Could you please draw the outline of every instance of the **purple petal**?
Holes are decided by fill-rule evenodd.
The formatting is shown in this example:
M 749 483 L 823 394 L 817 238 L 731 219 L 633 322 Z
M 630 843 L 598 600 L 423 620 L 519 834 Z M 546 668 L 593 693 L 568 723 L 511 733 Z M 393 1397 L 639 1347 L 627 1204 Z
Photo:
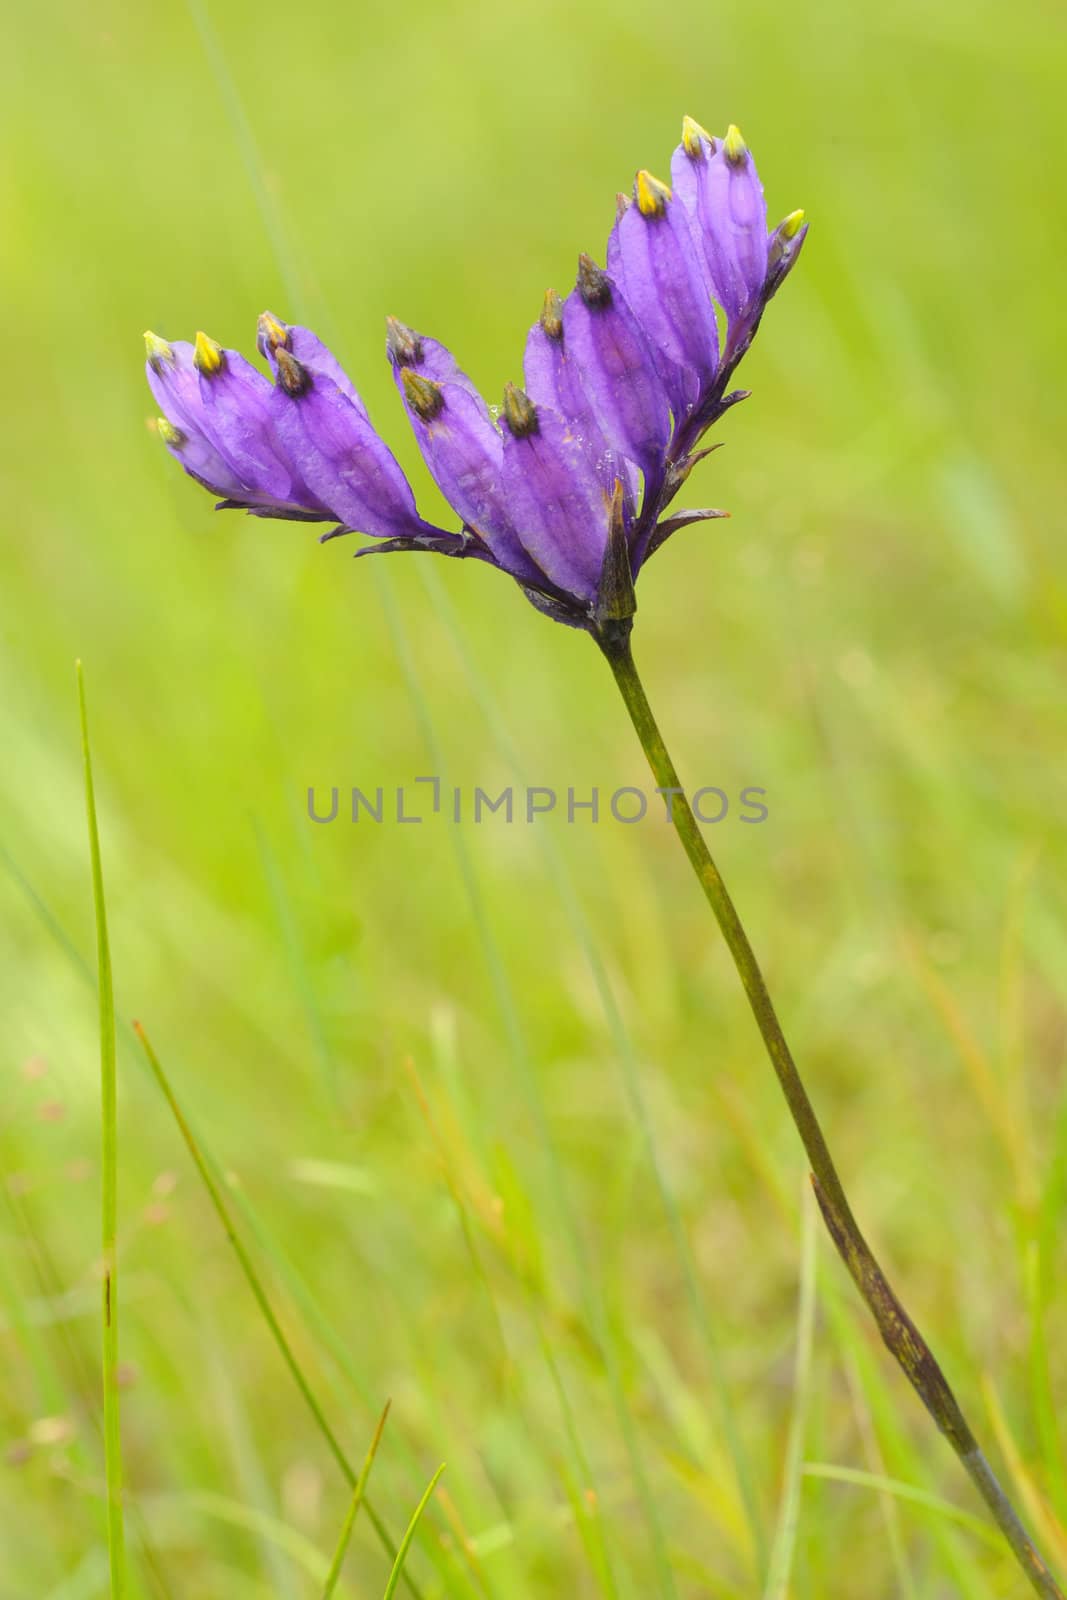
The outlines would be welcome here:
M 292 468 L 279 444 L 271 414 L 272 387 L 268 380 L 236 351 L 221 350 L 218 370 L 197 373 L 205 430 L 239 477 L 280 503 L 300 499 Z
M 246 486 L 218 452 L 203 430 L 197 375 L 192 365 L 191 346 L 183 343 L 175 346 L 156 341 L 168 354 L 148 358 L 145 375 L 161 413 L 159 432 L 169 451 L 190 475 L 213 493 L 236 501 L 246 494 Z
M 718 335 L 716 321 L 693 223 L 684 206 L 646 172 L 640 172 L 635 185 L 636 202 L 620 213 L 608 244 L 608 267 L 651 345 L 659 357 L 659 367 L 677 421 L 683 421 L 702 391 L 711 385 L 718 367 Z
M 277 351 L 279 347 L 287 349 L 312 376 L 323 376 L 329 379 L 366 419 L 367 413 L 363 400 L 340 363 L 332 353 L 312 331 L 299 325 L 289 325 L 265 311 L 259 318 L 257 338 L 258 347 L 270 366 L 276 381 L 278 377 Z
M 611 469 L 623 482 L 630 511 L 636 500 L 639 483 L 637 470 L 629 459 L 610 448 L 598 422 L 564 333 L 562 301 L 550 290 L 541 319 L 529 329 L 524 356 L 525 391 L 537 408 L 546 407 L 564 417 L 572 429 L 598 458 L 611 456 Z
M 350 528 L 375 537 L 410 537 L 430 529 L 417 514 L 413 492 L 390 450 L 364 416 L 327 376 L 305 373 L 305 384 L 296 392 L 280 383 L 271 394 L 271 409 L 279 437 L 301 477 L 334 518 Z
M 581 374 L 584 388 L 609 445 L 634 461 L 641 468 L 647 484 L 658 477 L 670 432 L 670 416 L 668 400 L 653 353 L 616 283 L 586 256 L 581 257 L 578 283 L 565 303 L 563 315 L 564 339 Z
M 434 481 L 463 522 L 488 539 L 509 527 L 501 483 L 502 441 L 483 400 L 461 384 L 422 379 L 423 388 L 404 378 L 410 368 L 396 368 L 397 382 L 417 441 Z
M 727 352 L 743 342 L 761 308 L 768 263 L 766 204 L 755 163 L 737 129 L 732 125 L 724 140 L 714 141 L 687 120 L 682 141 L 671 162 L 675 192 L 695 220 L 713 293 L 726 314 L 728 329 Z
M 203 339 L 203 349 L 211 354 L 213 368 L 209 375 L 197 369 L 194 346 L 182 340 L 169 345 L 152 337 L 146 371 L 151 390 L 172 429 L 172 438 L 160 429 L 170 450 L 192 476 L 227 502 L 265 515 L 322 521 L 331 513 L 316 500 L 288 463 L 269 414 L 270 385 L 235 352 L 226 352 Z
M 444 344 L 426 335 L 418 333 L 392 317 L 387 317 L 387 352 L 394 369 L 394 374 L 399 385 L 401 371 L 406 368 L 436 383 L 452 383 L 460 385 L 476 398 L 480 398 L 476 385 L 460 367 L 452 354 Z
M 559 414 L 545 407 L 535 409 L 530 405 L 527 420 L 517 434 L 507 427 L 503 430 L 504 478 L 511 513 L 523 545 L 543 572 L 560 588 L 589 603 L 595 599 L 606 546 L 612 485 L 607 483 L 604 469 L 586 443 Z
M 395 376 L 423 457 L 439 489 L 464 523 L 483 539 L 500 566 L 517 577 L 536 582 L 543 575 L 527 555 L 513 525 L 503 478 L 503 439 L 482 398 L 467 381 L 434 382 L 409 366 L 396 365 Z
M 549 333 L 542 318 L 530 328 L 526 342 L 523 365 L 525 391 L 538 407 L 547 406 L 572 421 L 576 428 L 591 439 L 602 437 L 589 400 L 583 388 L 581 377 L 566 343 L 561 323 L 551 325 L 554 331 Z

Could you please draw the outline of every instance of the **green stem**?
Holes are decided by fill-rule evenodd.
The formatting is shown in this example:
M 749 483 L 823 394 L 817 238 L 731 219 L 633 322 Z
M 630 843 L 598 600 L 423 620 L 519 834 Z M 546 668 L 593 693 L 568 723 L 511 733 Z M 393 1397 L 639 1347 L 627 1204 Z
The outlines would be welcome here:
M 603 626 L 596 639 L 609 663 L 658 787 L 667 794 L 672 822 L 725 939 L 768 1054 L 811 1165 L 813 1189 L 832 1240 L 873 1315 L 883 1340 L 971 1477 L 1036 1593 L 1048 1600 L 1064 1600 L 1064 1595 L 1032 1543 L 984 1456 L 937 1361 L 884 1276 L 855 1219 L 814 1110 L 781 1027 L 749 939 L 694 816 L 656 722 L 632 657 L 628 623 Z
M 387 1402 L 380 1417 L 376 1430 L 362 1465 L 352 1495 L 323 1593 L 323 1600 L 331 1600 L 340 1578 L 356 1518 L 364 1497 L 366 1485 L 382 1437 L 391 1402 Z
M 274 1341 L 339 1470 L 354 1493 L 361 1481 L 327 1419 L 320 1403 L 311 1387 L 274 1311 L 252 1259 L 238 1234 L 229 1208 L 177 1099 L 170 1081 L 141 1023 L 134 1021 L 133 1027 L 159 1088 L 163 1094 L 263 1318 Z M 398 1549 L 381 1519 L 364 1495 L 362 1502 L 381 1544 L 391 1560 L 396 1560 Z M 412 1579 L 405 1579 L 414 1600 L 421 1600 L 420 1591 Z
M 126 1592 L 126 1553 L 123 1508 L 123 1471 L 120 1420 L 118 1295 L 116 1238 L 117 1228 L 117 1105 L 116 1038 L 113 985 L 100 845 L 94 790 L 83 671 L 80 660 L 76 664 L 93 895 L 97 943 L 102 1141 L 101 1146 L 102 1199 L 101 1234 L 103 1265 L 102 1297 L 103 1397 L 108 1556 L 111 1600 L 121 1600 Z

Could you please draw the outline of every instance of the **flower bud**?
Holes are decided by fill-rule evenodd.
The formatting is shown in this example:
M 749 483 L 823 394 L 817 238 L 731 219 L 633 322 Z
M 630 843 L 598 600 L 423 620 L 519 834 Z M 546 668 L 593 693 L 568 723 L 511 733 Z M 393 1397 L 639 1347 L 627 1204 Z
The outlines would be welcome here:
M 406 368 L 402 372 L 404 396 L 411 408 L 422 421 L 429 422 L 439 413 L 444 403 L 442 390 L 439 384 Z
M 193 364 L 204 377 L 212 377 L 221 370 L 224 360 L 222 347 L 202 331 L 198 331 L 195 338 Z
M 386 319 L 387 327 L 387 352 L 391 361 L 397 366 L 404 367 L 417 364 L 422 358 L 422 341 L 414 331 L 394 317 L 388 315 Z
M 634 186 L 636 203 L 641 214 L 646 218 L 659 217 L 665 213 L 667 204 L 672 198 L 671 190 L 667 185 L 658 180 L 647 170 L 643 169 L 637 173 Z
M 543 307 L 540 318 L 540 325 L 549 339 L 559 342 L 563 335 L 563 305 L 561 297 L 555 290 L 550 289 L 545 292 Z
M 259 316 L 257 328 L 257 343 L 261 352 L 267 360 L 280 348 L 290 348 L 290 333 L 286 325 L 282 323 L 270 311 L 265 311 Z
M 306 392 L 310 385 L 310 376 L 305 366 L 283 345 L 278 345 L 274 352 L 277 365 L 277 381 L 281 388 L 291 397 L 295 398 Z
M 685 153 L 692 159 L 696 160 L 714 152 L 716 145 L 714 138 L 698 123 L 687 114 L 683 117 L 682 134 L 682 142 Z
M 611 304 L 612 295 L 610 280 L 607 273 L 596 264 L 588 254 L 582 253 L 579 257 L 577 287 L 582 300 L 590 310 L 604 309 Z
M 186 441 L 186 436 L 183 431 L 163 416 L 159 416 L 156 420 L 156 426 L 160 437 L 165 444 L 176 450 L 180 449 Z
M 512 435 L 517 438 L 526 437 L 538 431 L 538 420 L 537 409 L 523 390 L 510 382 L 505 385 L 503 405 L 503 413 L 505 421 Z
M 737 125 L 731 124 L 728 128 L 722 147 L 727 160 L 733 165 L 740 165 L 745 161 L 748 155 L 748 147 Z
M 150 331 L 146 331 L 144 337 L 147 359 L 151 367 L 157 371 L 161 370 L 163 362 L 174 362 L 174 353 L 170 344 Z

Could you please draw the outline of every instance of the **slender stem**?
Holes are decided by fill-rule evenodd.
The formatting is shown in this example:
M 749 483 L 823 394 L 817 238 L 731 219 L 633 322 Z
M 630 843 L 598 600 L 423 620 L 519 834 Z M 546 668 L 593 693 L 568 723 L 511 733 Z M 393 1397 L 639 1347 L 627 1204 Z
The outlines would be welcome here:
M 231 1211 L 185 1116 L 168 1077 L 141 1023 L 135 1020 L 133 1027 L 158 1085 L 164 1096 L 224 1231 L 235 1253 L 241 1269 L 271 1335 L 334 1460 L 350 1488 L 355 1492 L 360 1480 L 331 1426 L 277 1318 L 252 1259 L 237 1232 Z M 381 1519 L 364 1495 L 362 1502 L 379 1540 L 390 1559 L 395 1560 L 398 1549 Z M 413 1600 L 421 1600 L 421 1593 L 414 1581 L 405 1575 Z
M 420 1520 L 436 1488 L 438 1482 L 445 1470 L 445 1462 L 437 1468 L 418 1503 L 402 1538 L 398 1552 L 383 1595 L 383 1600 L 393 1600 L 399 1580 L 404 1568 Z
M 340 1578 L 356 1518 L 364 1497 L 366 1485 L 382 1436 L 391 1403 L 387 1401 L 359 1473 L 351 1498 L 321 1600 L 331 1600 Z
M 814 1110 L 781 1027 L 752 946 L 699 827 L 657 725 L 633 660 L 628 626 L 603 627 L 596 639 L 609 663 L 659 789 L 669 797 L 671 818 L 729 949 L 768 1054 L 811 1165 L 813 1189 L 832 1240 L 873 1315 L 883 1339 L 974 1482 L 1036 1593 L 1050 1600 L 1065 1600 L 1062 1592 L 1030 1540 L 980 1448 L 938 1363 L 884 1276 L 855 1219 Z
M 116 1238 L 117 1228 L 117 1105 L 116 1038 L 113 984 L 100 844 L 94 790 L 83 671 L 80 660 L 76 664 L 97 946 L 99 1013 L 101 1107 L 102 1240 L 103 1274 L 102 1289 L 103 1397 L 109 1589 L 112 1600 L 121 1600 L 126 1592 L 126 1552 L 123 1506 L 123 1467 L 120 1422 L 118 1295 Z

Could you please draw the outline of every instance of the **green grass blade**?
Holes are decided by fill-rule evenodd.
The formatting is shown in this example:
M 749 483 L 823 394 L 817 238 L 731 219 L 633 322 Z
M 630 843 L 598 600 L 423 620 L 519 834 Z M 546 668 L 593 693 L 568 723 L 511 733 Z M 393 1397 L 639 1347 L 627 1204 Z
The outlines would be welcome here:
M 281 211 L 265 172 L 265 166 L 247 113 L 227 61 L 225 51 L 207 8 L 200 0 L 186 0 L 186 9 L 198 34 L 200 43 L 233 129 L 237 146 L 247 173 L 258 210 L 282 277 L 288 300 L 295 306 L 301 303 L 301 278 L 297 261 Z
M 387 1401 L 361 1468 L 350 1502 L 323 1592 L 323 1600 L 330 1600 L 339 1580 L 357 1515 L 364 1496 L 365 1489 L 381 1439 L 391 1403 Z
M 805 1182 L 800 1284 L 794 1376 L 794 1399 L 788 1439 L 781 1502 L 773 1541 L 767 1581 L 764 1592 L 765 1600 L 787 1600 L 798 1528 L 803 1471 L 804 1432 L 811 1382 L 815 1303 L 817 1216 L 815 1201 L 809 1185 Z
M 333 1458 L 352 1489 L 356 1488 L 358 1477 L 330 1424 L 275 1314 L 258 1273 L 236 1230 L 231 1212 L 177 1100 L 170 1082 L 141 1022 L 134 1022 L 134 1027 L 157 1083 L 167 1102 L 207 1192 L 212 1205 L 233 1248 L 243 1274 L 272 1337 Z M 398 1549 L 369 1501 L 364 1500 L 369 1518 L 386 1553 L 395 1561 Z M 419 1600 L 419 1592 L 411 1580 L 407 1580 L 412 1593 Z
M 80 660 L 76 664 L 97 948 L 101 1087 L 102 1189 L 101 1244 L 104 1270 L 102 1288 L 103 1397 L 109 1579 L 111 1600 L 121 1600 L 126 1591 L 126 1554 L 122 1494 L 123 1476 L 120 1419 L 120 1393 L 117 1379 L 119 1343 L 116 1243 L 117 1215 L 117 1159 L 116 1036 L 113 985 L 100 847 L 93 782 L 83 670 Z
M 403 1537 L 383 1596 L 383 1600 L 392 1600 L 420 1519 L 445 1469 L 445 1463 L 442 1463 L 435 1472 L 416 1507 Z
M 845 1286 L 834 1273 L 825 1280 L 821 1304 L 844 1361 L 855 1370 L 858 1388 L 869 1411 L 874 1437 L 886 1464 L 884 1473 L 848 1468 L 841 1471 L 860 1471 L 863 1480 L 902 1484 L 925 1475 L 929 1457 L 910 1430 L 902 1426 L 897 1409 L 896 1392 L 865 1327 L 861 1327 L 856 1304 L 848 1298 Z M 973 1554 L 955 1519 L 947 1516 L 931 1518 L 928 1532 L 937 1545 L 937 1561 L 944 1562 L 961 1600 L 987 1600 L 986 1589 L 977 1581 L 973 1569 Z M 895 1493 L 886 1487 L 881 1498 L 891 1497 L 899 1504 L 917 1500 L 921 1490 L 913 1494 Z M 989 1524 L 981 1524 L 990 1537 L 991 1548 L 999 1545 L 999 1536 Z M 816 1478 L 828 1475 L 806 1463 L 804 1476 Z
M 1003 1554 L 1003 1542 L 998 1532 L 991 1524 L 938 1495 L 914 1485 L 881 1475 L 828 1463 L 808 1462 L 803 1467 L 803 1476 L 834 1481 L 859 1487 L 866 1487 L 916 1505 L 930 1511 L 938 1516 L 965 1529 L 978 1540 L 999 1554 Z
M 204 1519 L 253 1537 L 260 1545 L 271 1548 L 318 1588 L 325 1579 L 326 1559 L 312 1540 L 277 1516 L 241 1500 L 214 1491 L 195 1489 L 146 1494 L 143 1503 L 151 1523 L 174 1536 L 195 1540 L 197 1524 Z M 272 1600 L 278 1600 L 278 1589 L 272 1585 L 267 1590 Z M 208 1588 L 207 1593 L 219 1593 L 219 1588 Z M 226 1600 L 231 1600 L 230 1592 L 226 1590 Z

